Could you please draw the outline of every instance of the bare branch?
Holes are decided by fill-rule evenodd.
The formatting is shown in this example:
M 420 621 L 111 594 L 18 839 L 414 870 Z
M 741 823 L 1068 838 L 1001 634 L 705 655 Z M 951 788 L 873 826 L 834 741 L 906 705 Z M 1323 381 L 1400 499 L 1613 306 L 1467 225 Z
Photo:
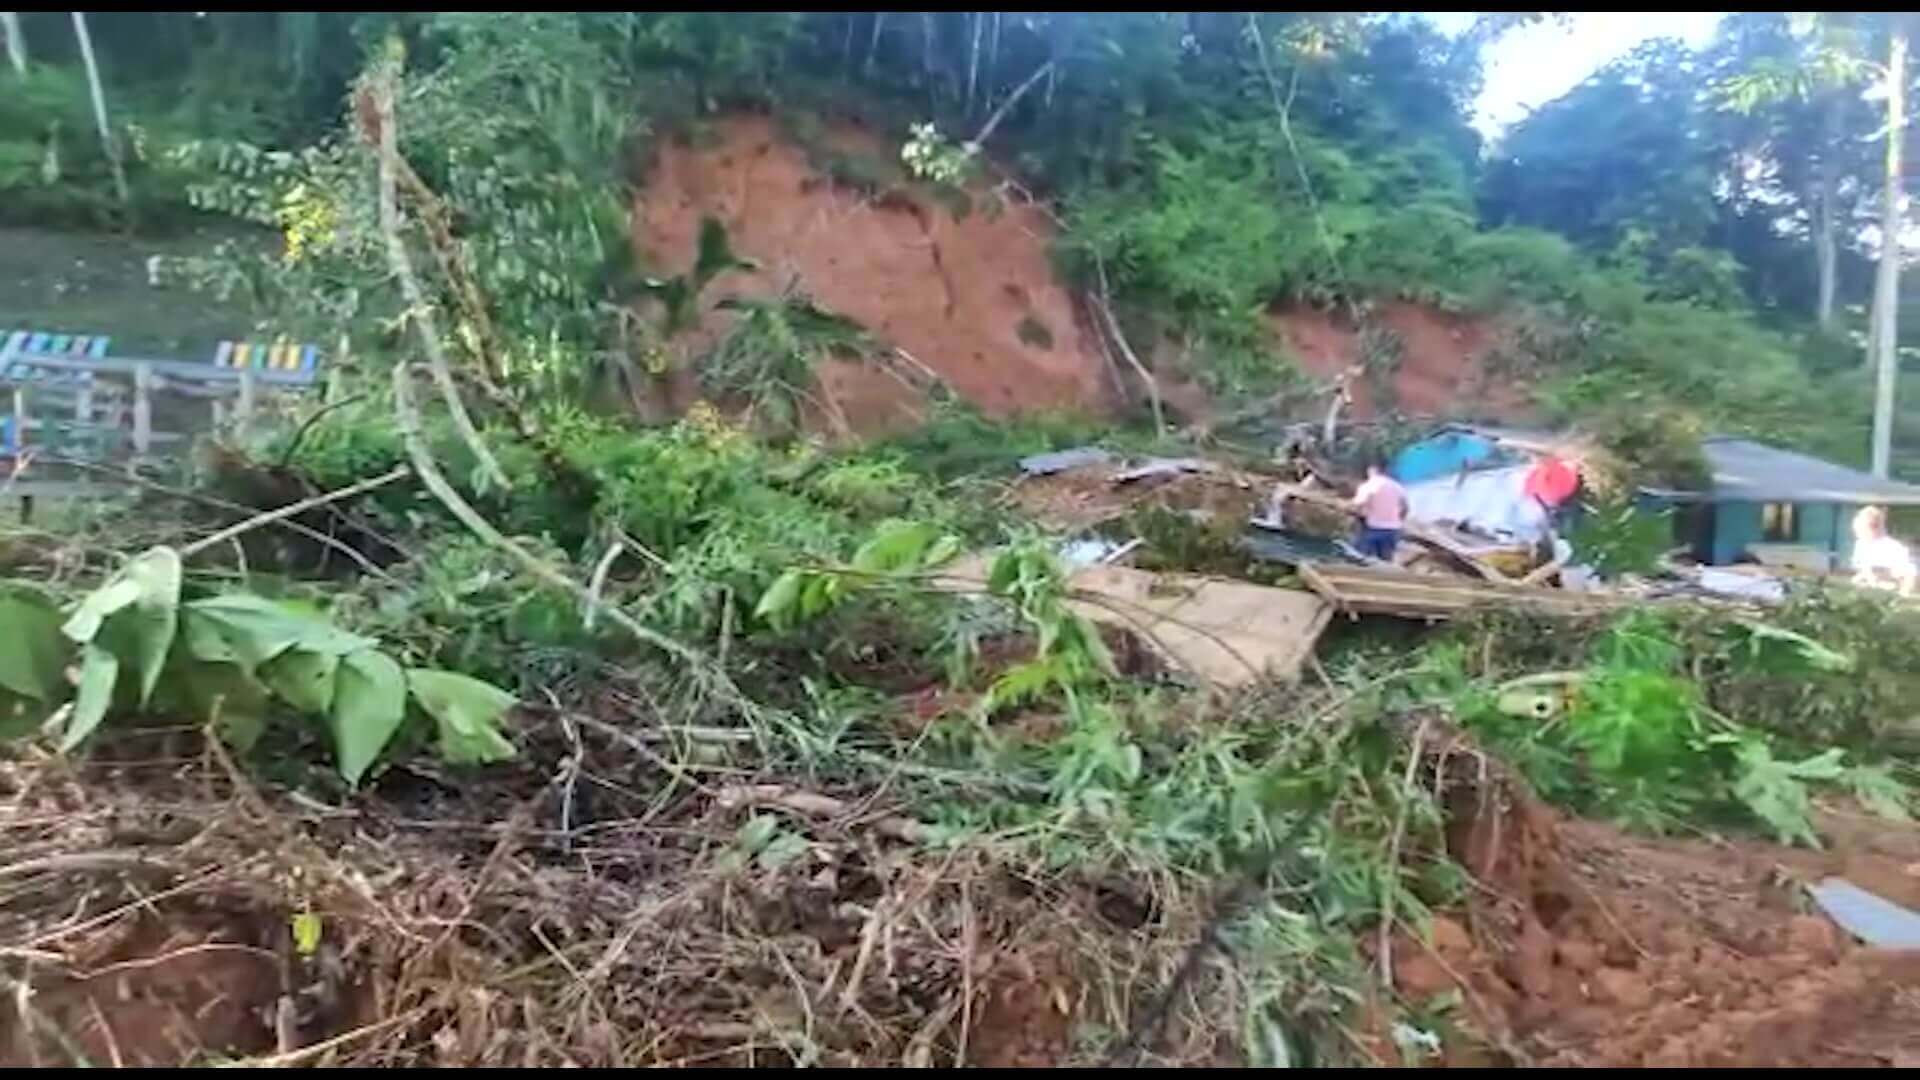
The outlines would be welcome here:
M 405 477 L 411 470 L 402 464 L 379 476 L 327 493 L 301 500 L 283 507 L 256 515 L 182 547 L 179 554 L 184 559 L 256 528 L 292 517 L 308 510 L 373 490 Z
M 427 356 L 430 369 L 458 433 L 476 457 L 491 482 L 503 489 L 511 486 L 496 459 L 483 442 L 460 397 L 439 334 L 433 309 L 427 300 L 414 273 L 401 236 L 401 221 L 395 192 L 397 176 L 400 170 L 393 96 L 398 74 L 393 60 L 382 60 L 371 83 L 378 124 L 379 178 L 379 220 L 391 269 L 398 281 Z
M 1015 89 L 988 119 L 976 135 L 962 147 L 967 156 L 978 155 L 985 141 L 990 137 L 1013 107 L 1043 78 L 1055 69 L 1055 60 L 1048 60 Z

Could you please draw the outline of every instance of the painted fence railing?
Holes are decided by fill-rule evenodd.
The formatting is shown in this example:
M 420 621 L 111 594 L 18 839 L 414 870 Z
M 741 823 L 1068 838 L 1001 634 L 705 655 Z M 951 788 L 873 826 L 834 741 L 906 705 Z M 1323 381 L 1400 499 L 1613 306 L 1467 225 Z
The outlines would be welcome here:
M 24 495 L 29 489 L 20 485 L 22 466 L 39 457 L 105 465 L 160 454 L 187 443 L 191 432 L 155 430 L 155 402 L 171 398 L 209 403 L 214 426 L 244 422 L 253 412 L 263 392 L 299 392 L 316 386 L 323 372 L 323 356 L 317 346 L 282 342 L 221 341 L 210 362 L 112 355 L 108 336 L 0 329 L 0 463 L 0 484 L 13 477 L 11 491 Z

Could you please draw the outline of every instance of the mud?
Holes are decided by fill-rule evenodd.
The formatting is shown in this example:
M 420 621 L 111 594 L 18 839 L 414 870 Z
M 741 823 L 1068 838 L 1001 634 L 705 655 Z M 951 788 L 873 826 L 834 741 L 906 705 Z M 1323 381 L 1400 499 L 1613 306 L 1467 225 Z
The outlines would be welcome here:
M 699 143 L 666 141 L 658 148 L 635 206 L 635 243 L 646 263 L 671 275 L 692 267 L 702 218 L 712 215 L 726 224 L 734 251 L 757 262 L 759 269 L 723 274 L 710 288 L 704 307 L 728 296 L 804 295 L 823 308 L 855 321 L 884 342 L 906 351 L 964 398 L 991 415 L 1050 409 L 1104 412 L 1113 405 L 1106 363 L 1098 340 L 1054 275 L 1050 252 L 1054 226 L 1041 211 L 978 186 L 969 192 L 972 206 L 964 215 L 914 189 L 898 187 L 873 197 L 831 182 L 768 117 L 736 115 L 720 120 Z M 920 396 L 872 368 L 835 362 L 820 377 L 856 432 L 891 429 L 914 421 Z M 835 150 L 885 164 L 897 159 L 897 148 L 859 128 L 840 125 L 827 134 Z M 695 342 L 715 339 L 727 316 L 710 313 Z
M 1428 941 L 1401 934 L 1393 943 L 1392 984 L 1402 998 L 1417 1005 L 1458 990 L 1465 1027 L 1479 1036 L 1448 1045 L 1449 1063 L 1603 1067 L 1726 1067 L 1891 1066 L 1920 1064 L 1920 955 L 1881 952 L 1855 943 L 1805 900 L 1804 882 L 1851 867 L 1891 865 L 1889 856 L 1859 849 L 1865 835 L 1915 837 L 1911 827 L 1880 824 L 1827 852 L 1794 851 L 1755 841 L 1637 837 L 1601 823 L 1564 820 L 1524 795 L 1494 806 L 1476 795 L 1453 800 L 1451 848 L 1479 883 L 1469 910 L 1435 918 Z
M 1389 411 L 1411 416 L 1493 420 L 1524 424 L 1534 417 L 1530 384 L 1524 377 L 1504 371 L 1494 358 L 1505 337 L 1499 322 L 1484 317 L 1457 315 L 1407 301 L 1392 301 L 1379 305 L 1377 321 L 1398 340 L 1401 355 L 1392 369 L 1354 379 L 1350 417 L 1363 420 L 1376 418 Z M 1275 333 L 1306 372 L 1330 383 L 1365 359 L 1359 332 L 1345 315 L 1296 303 L 1274 309 L 1268 316 Z
M 84 973 L 63 979 L 41 981 L 35 988 L 27 1014 L 10 1007 L 0 1025 L 0 1063 L 12 1067 L 70 1066 L 115 1067 L 167 1066 L 274 1050 L 282 983 L 280 956 L 259 944 L 261 927 L 239 920 L 187 916 L 162 922 L 149 919 L 133 932 L 110 934 L 92 947 L 99 954 Z M 295 1023 L 298 1013 L 289 1012 L 286 1024 Z

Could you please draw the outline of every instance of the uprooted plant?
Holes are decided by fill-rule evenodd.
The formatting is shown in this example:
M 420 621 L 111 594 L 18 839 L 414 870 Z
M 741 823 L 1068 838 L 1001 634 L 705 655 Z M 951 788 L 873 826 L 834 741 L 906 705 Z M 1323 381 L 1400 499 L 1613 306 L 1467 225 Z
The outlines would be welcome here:
M 156 714 L 214 726 L 228 743 L 244 753 L 287 716 L 305 717 L 330 744 L 337 772 L 350 786 L 359 782 L 403 732 L 410 715 L 431 720 L 439 757 L 454 764 L 494 762 L 514 755 L 499 726 L 515 698 L 488 684 L 450 671 L 405 666 L 371 639 L 341 630 L 313 611 L 241 591 L 196 595 L 184 587 L 180 551 L 161 546 L 132 559 L 116 575 L 62 611 L 55 597 L 25 582 L 0 582 L 0 609 L 10 633 L 0 647 L 0 687 L 13 735 L 45 729 L 69 752 L 89 739 L 109 715 Z

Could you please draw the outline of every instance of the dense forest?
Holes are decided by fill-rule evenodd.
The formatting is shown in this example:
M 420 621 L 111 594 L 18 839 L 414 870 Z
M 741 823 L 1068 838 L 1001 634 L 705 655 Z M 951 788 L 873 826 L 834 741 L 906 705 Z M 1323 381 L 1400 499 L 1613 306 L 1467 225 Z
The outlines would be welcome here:
M 1860 1065 L 1912 1063 L 1920 979 L 1825 919 L 1802 885 L 1838 875 L 1912 904 L 1920 615 L 1890 596 L 1789 574 L 1763 605 L 1676 585 L 1672 522 L 1634 497 L 1704 480 L 1703 435 L 1746 435 L 1896 478 L 1920 479 L 1920 414 L 1896 394 L 1920 326 L 1904 255 L 1908 15 L 1729 12 L 1702 46 L 1652 39 L 1491 136 L 1473 122 L 1491 47 L 1564 13 L 1478 13 L 1448 33 L 1420 13 L 960 12 L 0 12 L 0 346 L 21 326 L 179 355 L 241 340 L 312 343 L 320 375 L 150 410 L 153 360 L 132 361 L 134 455 L 73 450 L 117 352 L 93 381 L 42 387 L 10 372 L 0 496 L 23 508 L 0 542 L 0 924 L 0 1061 L 19 1064 L 490 1065 Z M 1569 543 L 1518 544 L 1519 573 L 1428 535 L 1419 567 L 1331 564 L 1490 597 L 1434 612 L 1349 605 L 1298 550 L 1267 560 L 1245 538 L 1272 493 L 1339 518 L 1320 546 L 1336 557 L 1365 465 L 1453 418 L 1557 432 L 1589 454 Z M 1247 660 L 1252 632 L 1181 596 L 1288 623 L 1282 659 Z M 1229 658 L 1210 671 L 1167 639 L 1208 640 Z M 1117 601 L 1089 581 L 1150 581 Z
M 223 213 L 281 227 L 294 245 L 319 221 L 369 214 L 341 109 L 371 43 L 402 40 L 412 109 L 401 138 L 421 175 L 449 201 L 497 305 L 532 285 L 564 303 L 500 321 L 503 333 L 563 331 L 586 352 L 612 333 L 592 306 L 631 287 L 617 186 L 638 181 L 650 141 L 677 138 L 725 109 L 862 115 L 903 143 L 922 120 L 952 169 L 985 170 L 1063 219 L 1057 255 L 1066 275 L 1105 288 L 1137 333 L 1196 341 L 1213 388 L 1245 394 L 1271 388 L 1287 367 L 1256 321 L 1264 306 L 1294 298 L 1333 305 L 1409 296 L 1450 309 L 1535 312 L 1533 350 L 1566 375 L 1554 398 L 1573 413 L 1638 392 L 1742 428 L 1788 434 L 1850 459 L 1864 454 L 1869 411 L 1824 407 L 1859 392 L 1885 182 L 1885 107 L 1864 97 L 1886 63 L 1888 24 L 1878 17 L 1804 19 L 1776 13 L 1730 15 L 1705 49 L 1650 42 L 1486 144 L 1468 122 L 1484 44 L 1539 15 L 1488 16 L 1449 39 L 1416 16 L 1064 15 L 961 13 L 514 15 L 482 19 L 344 14 L 106 14 L 91 19 L 114 145 L 130 175 L 128 201 L 117 202 L 65 14 L 23 13 L 24 68 L 0 113 L 0 213 L 14 220 L 177 225 L 193 212 Z M 316 305 L 284 294 L 314 283 L 252 280 L 282 320 L 338 311 L 338 287 Z M 534 169 L 565 182 L 528 199 Z

